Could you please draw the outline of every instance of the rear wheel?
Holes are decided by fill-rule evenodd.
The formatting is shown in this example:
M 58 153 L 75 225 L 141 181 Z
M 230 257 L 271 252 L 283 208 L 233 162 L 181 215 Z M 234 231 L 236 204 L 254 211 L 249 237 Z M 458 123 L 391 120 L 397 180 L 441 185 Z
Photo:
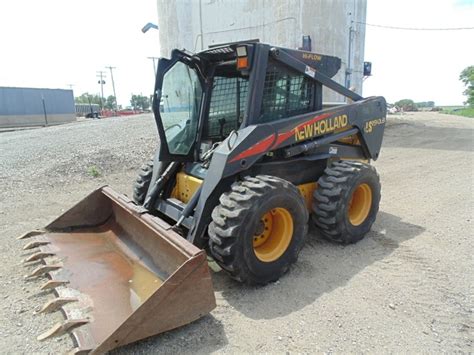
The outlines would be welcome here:
M 375 220 L 378 211 L 381 194 L 379 177 L 374 167 L 367 164 L 354 161 L 339 161 L 331 164 L 325 171 L 318 181 L 318 187 L 314 193 L 313 200 L 313 210 L 312 219 L 322 236 L 332 241 L 345 244 L 355 243 L 363 238 L 370 229 Z
M 152 177 L 153 171 L 153 159 L 152 159 L 146 163 L 142 166 L 133 186 L 133 201 L 139 205 L 143 205 Z
M 264 284 L 276 280 L 287 271 L 290 265 L 296 261 L 298 254 L 302 247 L 307 230 L 308 213 L 303 198 L 295 186 L 282 179 L 265 175 L 259 175 L 255 177 L 246 177 L 241 181 L 233 184 L 230 192 L 223 194 L 220 198 L 220 203 L 214 210 L 212 214 L 212 221 L 209 227 L 209 250 L 220 266 L 230 274 L 234 279 L 251 284 Z

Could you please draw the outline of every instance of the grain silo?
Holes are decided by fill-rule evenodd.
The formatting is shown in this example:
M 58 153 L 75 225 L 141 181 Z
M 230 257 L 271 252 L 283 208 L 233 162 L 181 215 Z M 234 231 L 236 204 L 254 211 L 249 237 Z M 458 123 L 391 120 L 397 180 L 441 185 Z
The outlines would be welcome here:
M 367 0 L 176 0 L 158 0 L 158 18 L 160 30 L 160 55 L 168 57 L 172 48 L 185 48 L 193 52 L 204 49 L 213 44 L 250 39 L 258 39 L 262 42 L 290 48 L 304 48 L 319 53 L 340 57 L 342 61 L 341 69 L 334 79 L 347 87 L 354 87 L 356 92 L 362 93 L 366 10 Z M 324 101 L 343 101 L 342 96 L 329 91 L 324 97 Z

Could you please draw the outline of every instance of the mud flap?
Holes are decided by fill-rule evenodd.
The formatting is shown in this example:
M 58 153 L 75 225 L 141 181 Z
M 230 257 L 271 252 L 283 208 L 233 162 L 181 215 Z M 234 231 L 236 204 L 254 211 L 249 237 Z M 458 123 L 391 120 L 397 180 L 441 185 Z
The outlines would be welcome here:
M 197 248 L 172 230 L 166 222 L 147 213 L 124 196 L 116 193 L 107 186 L 95 191 L 50 224 L 43 230 L 26 233 L 20 239 L 32 238 L 24 249 L 37 249 L 24 261 L 29 264 L 40 264 L 26 278 L 48 276 L 49 280 L 42 286 L 42 290 L 53 289 L 58 297 L 45 304 L 40 312 L 62 311 L 67 319 L 37 337 L 42 340 L 68 332 L 72 335 L 77 347 L 73 352 L 88 353 L 102 353 L 117 347 L 170 330 L 194 321 L 214 309 L 216 304 L 205 252 Z

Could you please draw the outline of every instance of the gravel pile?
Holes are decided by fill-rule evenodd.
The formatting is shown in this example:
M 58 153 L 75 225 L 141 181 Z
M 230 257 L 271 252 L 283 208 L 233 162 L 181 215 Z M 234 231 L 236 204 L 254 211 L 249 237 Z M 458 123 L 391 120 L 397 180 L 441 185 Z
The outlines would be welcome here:
M 45 279 L 25 283 L 23 276 L 34 269 L 20 265 L 21 259 L 30 255 L 20 249 L 25 242 L 14 239 L 26 231 L 44 226 L 99 186 L 109 184 L 119 192 L 128 194 L 140 165 L 153 155 L 157 144 L 157 133 L 153 115 L 148 114 L 128 117 L 109 118 L 100 120 L 88 120 L 65 125 L 0 133 L 0 222 L 0 261 L 2 268 L 0 275 L 0 338 L 3 353 L 63 353 L 73 346 L 70 337 L 66 335 L 47 342 L 38 342 L 35 337 L 63 319 L 60 312 L 44 316 L 34 313 L 53 296 L 50 292 L 39 292 L 39 287 Z
M 0 150 L 2 158 L 0 162 L 0 182 L 3 188 L 0 194 L 0 200 L 18 196 L 19 191 L 29 193 L 49 186 L 53 187 L 59 184 L 68 187 L 73 184 L 92 179 L 103 179 L 112 174 L 136 170 L 148 159 L 153 155 L 157 144 L 157 134 L 155 122 L 152 114 L 122 117 L 83 121 L 71 124 L 31 130 L 22 130 L 0 134 Z M 21 147 L 17 146 L 21 141 Z

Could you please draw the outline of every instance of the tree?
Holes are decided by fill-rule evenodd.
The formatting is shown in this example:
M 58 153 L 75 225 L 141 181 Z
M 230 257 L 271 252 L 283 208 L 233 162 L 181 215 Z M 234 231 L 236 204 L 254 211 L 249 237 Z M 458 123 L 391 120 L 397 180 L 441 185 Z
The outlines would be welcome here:
M 130 102 L 135 111 L 137 109 L 143 110 L 147 110 L 150 106 L 150 100 L 147 96 L 139 95 L 132 94 L 132 96 Z
M 96 95 L 90 94 L 86 92 L 87 93 L 84 93 L 79 96 L 75 97 L 75 103 L 80 104 L 96 104 L 101 105 L 101 99 L 99 95 Z
M 105 105 L 104 105 L 106 109 L 115 110 L 116 106 L 116 100 L 115 96 L 111 95 L 107 97 L 105 101 Z
M 464 103 L 469 105 L 470 107 L 474 107 L 474 66 L 469 66 L 462 71 L 459 77 L 459 79 L 463 82 L 466 87 L 465 91 L 462 93 L 467 97 L 467 101 Z
M 395 106 L 397 106 L 405 111 L 416 111 L 418 110 L 416 105 L 413 100 L 409 99 L 403 99 L 396 102 L 395 101 Z
M 416 104 L 417 108 L 433 108 L 435 106 L 435 102 L 433 101 L 429 101 L 425 102 L 417 102 Z

